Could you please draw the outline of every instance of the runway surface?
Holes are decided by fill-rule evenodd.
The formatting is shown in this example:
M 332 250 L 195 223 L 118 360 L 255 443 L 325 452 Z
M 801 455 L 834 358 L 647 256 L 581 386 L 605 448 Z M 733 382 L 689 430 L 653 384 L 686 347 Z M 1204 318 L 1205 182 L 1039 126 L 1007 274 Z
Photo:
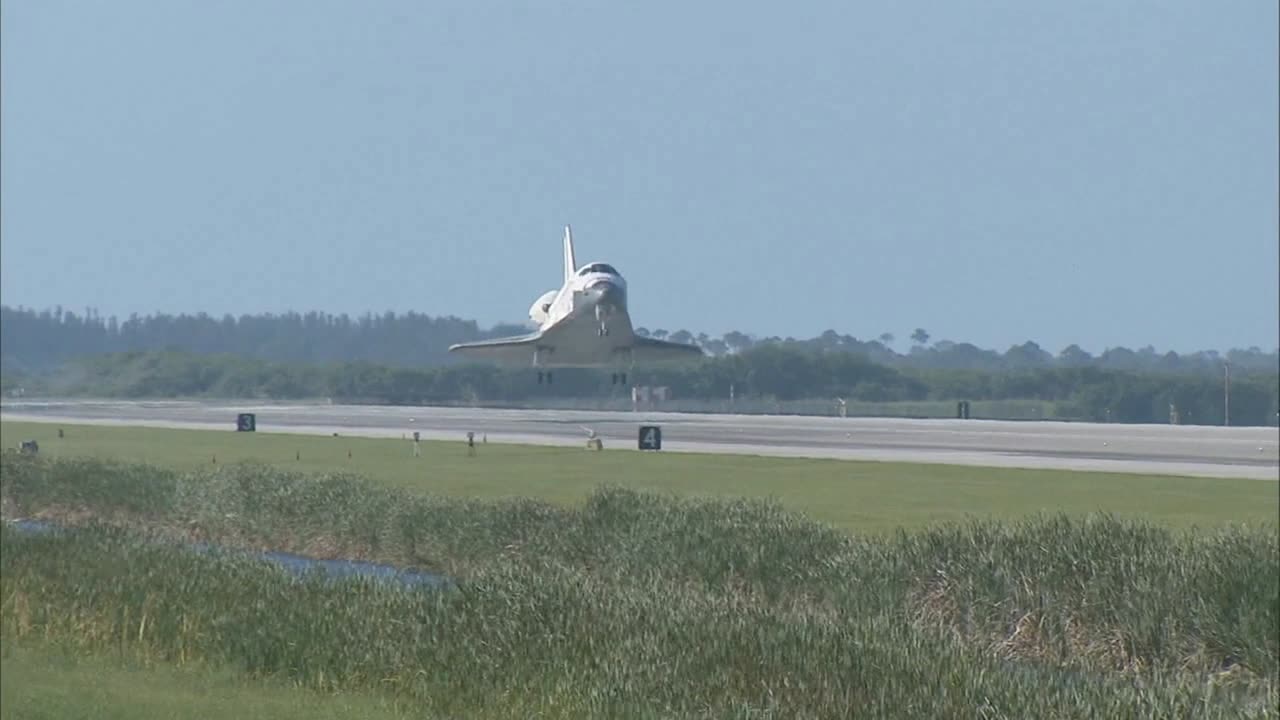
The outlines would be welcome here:
M 637 448 L 639 425 L 652 424 L 662 427 L 663 452 L 682 451 L 1101 471 L 1280 480 L 1280 429 L 1268 428 L 962 420 L 941 420 L 547 410 L 515 410 L 245 402 L 13 400 L 0 404 L 0 418 L 6 420 L 234 430 L 237 412 L 256 413 L 257 431 L 399 437 L 418 431 L 424 439 L 464 440 L 468 430 L 487 442 L 582 445 L 591 427 L 603 441 L 606 450 Z M 5 445 L 16 444 L 18 439 L 6 438 Z

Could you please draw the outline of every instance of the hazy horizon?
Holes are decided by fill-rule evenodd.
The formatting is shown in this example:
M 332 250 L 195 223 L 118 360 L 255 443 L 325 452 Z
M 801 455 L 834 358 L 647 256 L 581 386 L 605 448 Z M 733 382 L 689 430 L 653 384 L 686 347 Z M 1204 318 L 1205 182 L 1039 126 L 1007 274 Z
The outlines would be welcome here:
M 0 14 L 0 300 L 11 307 L 97 309 L 104 315 L 406 312 L 474 319 L 483 327 L 522 320 L 535 297 L 559 284 L 561 227 L 573 224 L 579 262 L 607 260 L 628 277 L 633 321 L 648 328 L 809 338 L 829 329 L 869 340 L 888 330 L 905 350 L 911 330 L 999 351 L 1031 339 L 1053 354 L 1074 343 L 1094 354 L 1118 346 L 1187 352 L 1280 347 L 1280 275 L 1278 9 L 1275 3 L 1213 5 L 1183 2 L 942 5 L 925 14 L 907 6 L 822 3 L 800 8 L 650 4 L 638 9 L 565 2 L 536 8 L 477 3 L 310 4 L 308 13 L 252 3 L 123 2 L 106 5 L 6 2 Z

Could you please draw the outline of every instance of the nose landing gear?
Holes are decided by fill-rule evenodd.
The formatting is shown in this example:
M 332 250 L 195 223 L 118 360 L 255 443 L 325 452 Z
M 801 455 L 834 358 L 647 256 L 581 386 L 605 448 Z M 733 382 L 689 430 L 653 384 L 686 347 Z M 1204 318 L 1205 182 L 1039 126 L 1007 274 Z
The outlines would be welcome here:
M 606 320 L 610 313 L 601 305 L 597 304 L 594 309 L 594 315 L 598 324 L 597 333 L 599 337 L 605 337 L 609 335 L 609 331 Z

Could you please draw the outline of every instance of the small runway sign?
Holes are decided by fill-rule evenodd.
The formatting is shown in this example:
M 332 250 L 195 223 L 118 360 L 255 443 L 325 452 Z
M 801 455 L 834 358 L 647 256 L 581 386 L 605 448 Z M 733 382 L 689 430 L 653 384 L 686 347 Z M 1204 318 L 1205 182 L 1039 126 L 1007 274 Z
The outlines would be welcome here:
M 254 432 L 256 429 L 256 416 L 252 413 L 240 413 L 237 417 L 237 423 L 236 430 L 239 432 Z
M 639 429 L 639 437 L 638 446 L 640 450 L 661 450 L 661 428 L 658 426 L 641 426 Z

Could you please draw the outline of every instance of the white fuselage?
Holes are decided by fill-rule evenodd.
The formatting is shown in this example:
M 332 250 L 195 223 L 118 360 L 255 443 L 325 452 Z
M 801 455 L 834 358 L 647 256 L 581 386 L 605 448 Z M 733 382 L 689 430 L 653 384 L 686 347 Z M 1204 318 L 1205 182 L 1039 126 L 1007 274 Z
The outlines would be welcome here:
M 632 324 L 627 310 L 626 281 L 615 269 L 605 263 L 591 263 L 582 267 L 558 290 L 546 292 L 530 309 L 529 317 L 545 335 L 555 338 L 554 346 L 540 347 L 535 355 L 534 365 L 543 367 L 592 364 L 631 364 L 626 349 L 631 345 L 633 334 Z

